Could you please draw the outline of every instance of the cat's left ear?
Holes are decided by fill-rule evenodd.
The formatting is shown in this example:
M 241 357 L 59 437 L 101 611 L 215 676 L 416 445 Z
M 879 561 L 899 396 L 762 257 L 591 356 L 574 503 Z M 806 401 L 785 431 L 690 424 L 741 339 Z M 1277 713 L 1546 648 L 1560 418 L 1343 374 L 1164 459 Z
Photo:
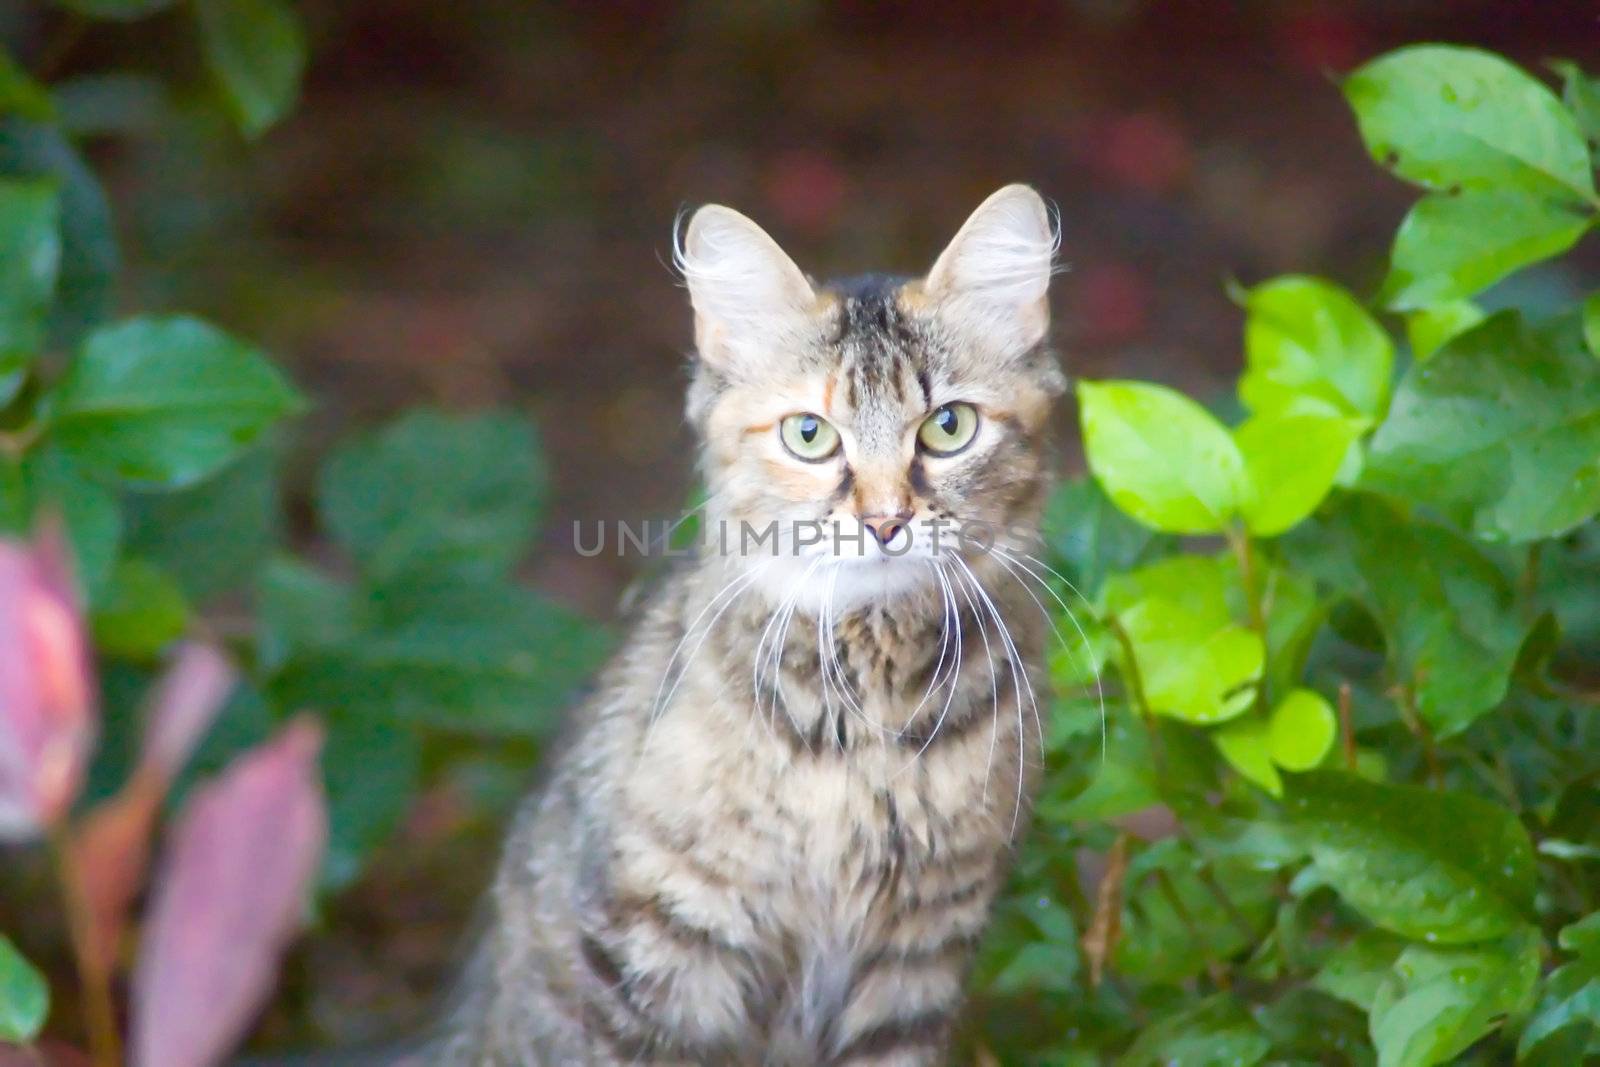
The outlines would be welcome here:
M 1045 203 L 1038 193 L 1025 184 L 1005 186 L 986 199 L 970 216 L 930 270 L 923 285 L 924 293 L 953 326 L 973 336 L 983 337 L 1012 353 L 1022 353 L 1043 341 L 1049 325 L 1048 288 L 1058 239 Z

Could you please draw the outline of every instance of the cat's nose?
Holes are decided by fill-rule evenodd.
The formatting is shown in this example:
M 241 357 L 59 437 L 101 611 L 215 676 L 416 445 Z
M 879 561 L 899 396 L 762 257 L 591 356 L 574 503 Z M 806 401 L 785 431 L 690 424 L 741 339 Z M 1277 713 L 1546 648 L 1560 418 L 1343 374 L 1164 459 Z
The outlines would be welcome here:
M 860 521 L 882 545 L 887 546 L 908 525 L 913 513 L 909 510 L 904 510 L 891 515 L 878 514 L 861 516 Z

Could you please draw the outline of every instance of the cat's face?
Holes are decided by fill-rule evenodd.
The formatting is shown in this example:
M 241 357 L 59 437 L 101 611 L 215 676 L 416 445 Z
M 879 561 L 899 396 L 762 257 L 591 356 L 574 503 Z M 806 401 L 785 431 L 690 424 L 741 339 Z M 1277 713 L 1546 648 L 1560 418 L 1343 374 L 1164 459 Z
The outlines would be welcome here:
M 991 542 L 1016 550 L 1034 527 L 1047 478 L 1048 413 L 1064 381 L 1044 342 L 1054 236 L 1043 203 L 1031 189 L 1011 185 L 984 202 L 923 280 L 871 276 L 814 288 L 771 239 L 746 218 L 719 206 L 697 212 L 686 234 L 681 258 L 695 304 L 699 359 L 690 399 L 691 417 L 702 432 L 711 550 L 729 554 L 777 602 L 795 596 L 804 608 L 824 597 L 839 605 L 941 588 L 940 570 L 983 565 Z

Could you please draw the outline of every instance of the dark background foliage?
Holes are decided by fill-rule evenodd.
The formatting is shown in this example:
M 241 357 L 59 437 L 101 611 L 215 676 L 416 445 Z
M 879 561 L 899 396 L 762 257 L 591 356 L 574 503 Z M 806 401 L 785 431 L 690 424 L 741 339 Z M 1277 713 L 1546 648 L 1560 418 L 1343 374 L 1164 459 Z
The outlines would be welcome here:
M 149 134 L 100 145 L 132 268 L 126 304 L 194 309 L 264 344 L 317 399 L 309 445 L 420 399 L 467 407 L 513 399 L 535 412 L 557 473 L 539 580 L 591 614 L 608 615 L 635 568 L 626 560 L 570 558 L 570 518 L 675 515 L 692 474 L 680 412 L 689 316 L 668 264 L 672 219 L 686 206 L 722 200 L 766 224 L 805 268 L 819 274 L 923 269 L 972 205 L 1005 180 L 1028 180 L 1061 206 L 1067 274 L 1056 284 L 1056 334 L 1073 374 L 1157 378 L 1206 396 L 1236 369 L 1240 321 L 1222 283 L 1310 269 L 1371 289 L 1409 192 L 1369 164 L 1330 76 L 1401 43 L 1435 39 L 1482 44 L 1530 65 L 1557 54 L 1583 61 L 1600 52 L 1593 14 L 1583 3 L 1142 3 L 1111 0 L 990 4 L 429 3 L 360 1 L 303 5 L 311 57 L 301 102 L 289 119 L 253 145 L 195 114 L 179 127 L 161 120 L 159 99 L 118 101 Z M 60 63 L 63 71 L 135 68 L 159 75 L 180 108 L 201 85 L 188 24 L 174 15 L 125 26 L 96 23 Z M 60 29 L 61 16 L 21 3 L 11 16 L 10 36 L 37 58 Z
M 746 210 L 816 273 L 922 269 L 980 197 L 1007 180 L 1028 180 L 1060 205 L 1066 273 L 1055 287 L 1056 338 L 1073 375 L 1157 379 L 1208 401 L 1226 394 L 1241 362 L 1241 316 L 1224 283 L 1313 270 L 1370 297 L 1383 276 L 1392 234 L 1415 194 L 1371 164 L 1332 76 L 1400 44 L 1437 39 L 1490 47 L 1534 70 L 1555 55 L 1600 68 L 1600 24 L 1586 3 L 1141 3 L 1136 0 L 1038 0 L 1032 3 L 466 4 L 380 0 L 300 4 L 311 59 L 296 110 L 256 139 L 243 137 L 218 104 L 184 10 L 120 24 L 22 0 L 0 8 L 0 42 L 41 80 L 77 85 L 73 122 L 112 202 L 125 266 L 113 300 L 121 311 L 190 309 L 261 345 L 314 403 L 297 424 L 235 467 L 231 505 L 265 517 L 260 546 L 195 532 L 184 550 L 185 593 L 216 633 L 247 629 L 258 612 L 305 655 L 277 661 L 270 640 L 259 649 L 262 684 L 227 721 L 246 734 L 281 704 L 325 704 L 341 685 L 388 709 L 411 677 L 355 671 L 339 636 L 306 638 L 290 605 L 317 604 L 323 620 L 359 616 L 364 664 L 441 636 L 401 632 L 405 620 L 472 618 L 454 633 L 555 633 L 581 647 L 592 632 L 565 613 L 616 621 L 641 562 L 572 552 L 572 521 L 675 517 L 691 488 L 693 452 L 679 413 L 690 317 L 669 265 L 671 223 L 683 208 L 714 199 Z M 329 774 L 358 762 L 399 769 L 356 793 L 400 797 L 399 810 L 349 814 L 314 934 L 298 948 L 256 1041 L 277 1046 L 359 1040 L 413 1024 L 445 980 L 490 866 L 500 818 L 533 772 L 543 735 L 507 737 L 494 722 L 432 732 L 416 747 L 367 719 L 334 739 Z M 395 588 L 368 524 L 398 492 L 362 472 L 396 471 L 406 499 L 447 518 L 454 489 L 438 465 L 407 466 L 450 431 L 412 421 L 357 435 L 418 403 L 458 412 L 507 407 L 533 416 L 539 440 L 523 441 L 520 422 L 478 424 L 451 455 L 524 457 L 529 511 L 497 514 L 511 547 L 539 530 L 535 551 L 501 553 L 541 598 L 446 603 L 438 588 Z M 1591 288 L 1597 257 L 1592 239 L 1575 254 L 1512 278 L 1489 302 L 1558 307 Z M 159 560 L 176 516 L 147 501 L 132 509 L 125 541 Z M 22 929 L 39 872 L 25 862 L 3 871 L 0 929 Z M 130 704 L 146 678 L 140 664 L 109 664 L 108 704 Z M 65 969 L 58 941 L 36 928 L 26 948 L 54 972 Z M 242 550 L 267 574 L 247 596 L 231 579 Z M 1067 468 L 1082 468 L 1069 411 L 1062 411 Z M 471 698 L 493 709 L 496 690 L 475 675 Z M 571 686 L 563 677 L 547 680 L 554 701 Z

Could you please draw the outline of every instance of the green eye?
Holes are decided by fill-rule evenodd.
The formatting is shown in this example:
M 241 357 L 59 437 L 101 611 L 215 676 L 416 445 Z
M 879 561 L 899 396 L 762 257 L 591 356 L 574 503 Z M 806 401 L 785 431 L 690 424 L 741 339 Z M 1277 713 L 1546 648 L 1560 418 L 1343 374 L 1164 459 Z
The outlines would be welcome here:
M 923 447 L 934 454 L 951 455 L 965 448 L 974 438 L 978 425 L 978 413 L 971 404 L 956 402 L 944 405 L 934 411 L 921 425 L 918 431 L 918 438 Z
M 839 434 L 827 421 L 813 414 L 802 413 L 785 417 L 780 424 L 780 438 L 787 449 L 798 458 L 811 462 L 818 462 L 831 456 L 838 448 Z

